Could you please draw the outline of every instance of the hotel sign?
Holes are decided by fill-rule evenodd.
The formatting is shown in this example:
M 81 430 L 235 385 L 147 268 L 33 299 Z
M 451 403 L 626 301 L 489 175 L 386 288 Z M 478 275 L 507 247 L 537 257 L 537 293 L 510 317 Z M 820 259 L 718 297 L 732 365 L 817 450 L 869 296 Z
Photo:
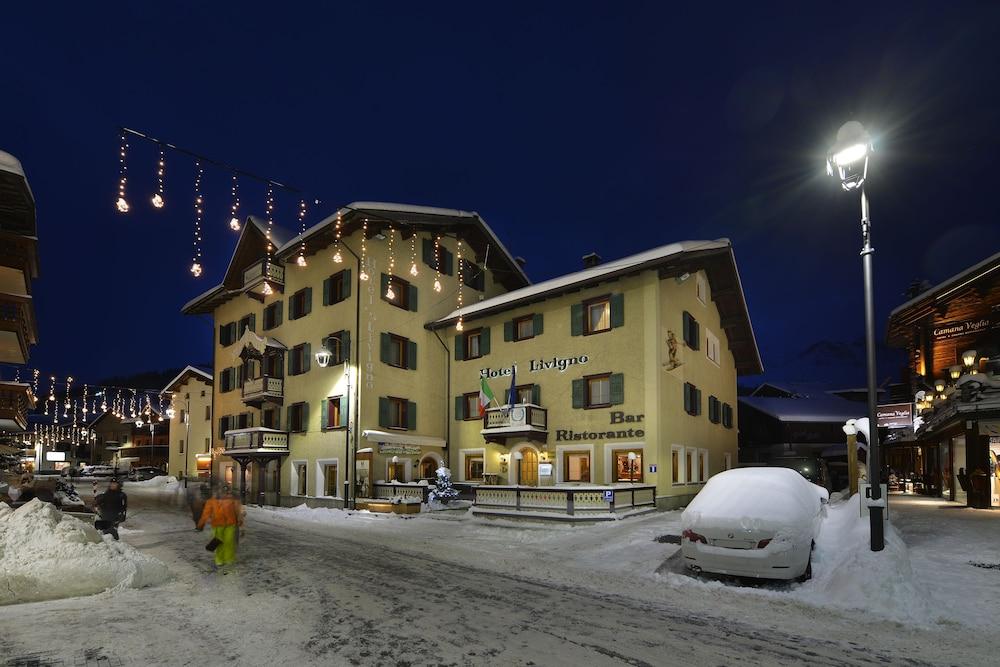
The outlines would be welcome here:
M 978 334 L 995 329 L 1000 329 L 1000 314 L 992 313 L 983 317 L 966 320 L 938 323 L 932 328 L 932 338 L 936 341 L 945 340 Z
M 914 415 L 912 403 L 901 403 L 897 404 L 878 405 L 876 409 L 877 421 L 877 427 L 894 429 L 905 428 L 912 428 Z
M 385 455 L 389 454 L 394 455 L 419 455 L 421 451 L 420 447 L 416 445 L 389 443 L 378 443 L 379 453 Z
M 555 356 L 550 359 L 529 359 L 528 371 L 532 373 L 550 370 L 556 370 L 564 374 L 571 366 L 589 363 L 589 355 L 578 355 L 580 356 L 562 357 Z M 512 366 L 499 368 L 486 368 L 480 369 L 481 378 L 490 379 L 501 377 L 508 377 L 517 372 L 518 366 L 515 362 Z

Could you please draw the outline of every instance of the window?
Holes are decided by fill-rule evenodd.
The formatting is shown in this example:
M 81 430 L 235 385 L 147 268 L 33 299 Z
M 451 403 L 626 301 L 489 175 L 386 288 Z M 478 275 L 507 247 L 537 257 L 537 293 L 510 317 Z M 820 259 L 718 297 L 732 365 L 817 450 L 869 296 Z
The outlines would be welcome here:
M 341 396 L 332 396 L 325 399 L 322 404 L 322 411 L 321 428 L 324 430 L 341 428 L 347 426 L 348 409 L 347 408 L 347 396 L 339 395 Z
M 336 274 L 332 275 L 323 282 L 323 305 L 326 306 L 342 302 L 350 297 L 351 281 L 351 273 L 350 269 L 346 269 Z
M 246 330 L 255 331 L 255 314 L 248 314 L 239 320 L 237 331 L 237 336 L 242 336 Z
M 293 347 L 289 352 L 289 367 L 288 371 L 289 375 L 299 375 L 309 371 L 311 362 L 311 347 L 309 343 L 305 343 Z
M 288 406 L 287 422 L 288 428 L 290 432 L 305 432 L 307 429 L 308 413 L 308 403 L 300 402 Z
M 706 329 L 706 354 L 709 360 L 718 365 L 720 364 L 720 349 L 719 338 L 710 331 Z
M 263 358 L 262 369 L 265 376 L 274 378 L 283 377 L 284 356 L 281 352 L 277 354 L 265 354 Z
M 350 353 L 350 332 L 346 330 L 342 330 L 331 334 L 322 340 L 322 346 L 331 353 L 331 359 L 329 363 L 333 365 L 344 363 L 349 357 Z
M 688 484 L 697 482 L 697 451 L 693 448 L 688 447 L 686 450 L 686 473 L 685 477 Z
M 676 445 L 672 445 L 671 450 L 671 479 L 673 485 L 684 484 L 683 465 L 684 456 L 683 451 L 683 447 Z
M 206 390 L 202 389 L 204 390 L 201 390 L 201 397 L 205 397 L 206 395 Z
M 232 429 L 230 425 L 231 421 L 231 416 L 226 416 L 219 418 L 219 437 L 220 439 L 224 438 L 225 432 Z
M 401 278 L 382 273 L 381 276 L 381 286 L 380 297 L 386 302 L 405 310 L 413 311 L 417 311 L 417 288 L 411 285 L 405 280 Z M 391 292 L 388 290 L 391 286 Z
M 403 337 L 388 333 L 382 333 L 380 339 L 380 360 L 384 363 L 398 368 L 409 369 L 416 369 L 417 355 L 417 346 L 415 342 Z
M 455 356 L 456 360 L 465 360 L 476 359 L 488 355 L 490 351 L 490 330 L 487 326 L 482 328 L 468 331 L 456 336 L 455 341 Z
M 311 287 L 306 287 L 294 293 L 288 300 L 288 310 L 289 320 L 295 320 L 303 317 L 307 315 L 311 312 Z
M 484 464 L 484 456 L 481 454 L 465 455 L 465 481 L 483 481 L 485 465 Z
M 253 413 L 242 413 L 236 417 L 236 428 L 240 429 L 244 429 L 249 428 L 253 426 Z
M 210 438 L 206 437 L 205 439 L 205 443 L 204 452 L 208 453 L 210 449 Z
M 519 317 L 504 323 L 504 340 L 508 342 L 513 341 L 520 341 L 530 339 L 541 334 L 543 330 L 543 317 L 540 313 Z
M 708 417 L 710 422 L 718 424 L 721 419 L 721 405 L 718 399 L 714 396 L 710 396 L 708 400 Z
M 537 385 L 532 384 L 528 385 L 520 385 L 515 387 L 514 403 L 527 404 L 532 403 L 537 404 L 540 402 L 536 399 L 540 391 L 540 387 Z M 504 392 L 509 394 L 509 388 Z
M 261 425 L 267 428 L 278 429 L 280 428 L 280 413 L 278 409 L 274 408 L 267 408 L 261 411 Z
M 597 408 L 624 403 L 624 375 L 619 373 L 605 373 L 588 376 L 581 379 L 572 380 L 572 404 L 574 408 Z M 532 397 L 534 403 L 537 396 L 537 390 Z
M 283 301 L 277 301 L 265 307 L 263 314 L 263 330 L 269 330 L 277 327 L 282 324 L 283 310 Z
M 416 404 L 403 398 L 391 397 L 379 397 L 379 425 L 388 428 L 415 430 L 416 426 Z
M 181 424 L 182 423 L 186 423 L 185 420 L 186 414 L 184 409 L 181 409 L 179 415 Z
M 709 474 L 709 453 L 707 449 L 701 449 L 698 451 L 700 474 L 699 482 L 704 483 L 708 480 Z
M 211 406 L 207 405 L 205 407 L 205 420 L 208 420 L 207 421 L 211 419 Z
M 439 243 L 435 244 L 434 240 L 426 237 L 422 242 L 422 258 L 424 263 L 431 268 L 440 271 L 441 274 L 451 276 L 454 272 L 454 255 L 449 250 Z
M 462 275 L 463 283 L 470 288 L 479 291 L 485 291 L 485 272 L 476 264 L 463 258 L 460 261 L 460 271 Z
M 232 322 L 224 325 L 220 325 L 219 330 L 219 339 L 220 345 L 225 346 L 231 345 L 233 343 L 237 340 L 237 322 Z
M 707 302 L 707 294 L 708 288 L 706 280 L 703 274 L 699 273 L 696 277 L 696 296 L 703 305 Z
M 701 414 L 701 391 L 691 383 L 685 383 L 683 387 L 684 399 L 684 411 L 691 415 L 694 416 Z
M 231 391 L 235 388 L 236 379 L 235 374 L 235 369 L 231 367 L 221 370 L 219 378 L 220 393 L 223 393 Z
M 690 349 L 695 350 L 700 349 L 700 326 L 696 319 L 688 312 L 684 310 L 682 323 L 683 339 L 686 344 Z
M 179 442 L 179 451 L 180 453 L 184 453 L 185 442 L 182 438 Z
M 571 335 L 589 335 L 604 332 L 624 325 L 624 294 L 613 294 L 600 297 L 571 306 Z
M 397 463 L 390 460 L 387 465 L 387 479 L 390 481 L 402 482 L 406 481 L 405 472 L 405 465 L 404 461 L 400 460 Z
M 634 450 L 615 450 L 612 456 L 615 463 L 615 482 L 628 482 L 641 483 L 643 479 L 642 450 L 632 449 Z
M 479 408 L 479 392 L 473 392 L 456 397 L 456 420 L 465 420 L 472 421 L 480 419 Z
M 305 496 L 307 492 L 307 463 L 296 463 L 297 481 L 297 495 L 301 496 Z
M 338 468 L 337 464 L 325 464 L 323 467 L 323 479 L 324 495 L 334 497 L 338 496 Z
M 723 403 L 721 409 L 722 423 L 725 428 L 733 428 L 733 411 L 731 406 L 727 403 Z
M 589 452 L 569 452 L 564 455 L 564 481 L 569 482 L 591 482 L 591 462 Z

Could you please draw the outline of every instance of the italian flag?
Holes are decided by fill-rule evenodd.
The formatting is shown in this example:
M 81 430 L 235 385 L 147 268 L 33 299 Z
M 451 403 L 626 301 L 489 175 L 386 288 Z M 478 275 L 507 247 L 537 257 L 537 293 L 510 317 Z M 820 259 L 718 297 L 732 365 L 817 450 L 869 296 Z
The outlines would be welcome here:
M 490 402 L 494 400 L 494 395 L 487 383 L 485 378 L 481 378 L 481 385 L 479 395 L 479 416 L 482 417 L 485 415 L 486 409 Z

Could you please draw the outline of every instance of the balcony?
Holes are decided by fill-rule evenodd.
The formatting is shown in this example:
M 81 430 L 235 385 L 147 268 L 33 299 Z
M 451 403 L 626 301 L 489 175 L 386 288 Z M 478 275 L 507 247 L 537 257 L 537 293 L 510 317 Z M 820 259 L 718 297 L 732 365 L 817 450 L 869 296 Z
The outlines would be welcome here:
M 264 376 L 245 380 L 242 389 L 242 398 L 244 403 L 257 407 L 266 402 L 274 403 L 279 405 L 283 403 L 283 377 Z
M 0 362 L 16 364 L 27 364 L 29 353 L 29 346 L 37 342 L 37 336 L 31 296 L 0 293 Z
M 481 434 L 489 442 L 504 443 L 508 437 L 518 437 L 544 443 L 547 439 L 547 410 L 537 405 L 519 403 L 512 407 L 507 406 L 488 408 L 485 414 Z
M 0 383 L 0 432 L 25 432 L 28 426 L 27 415 L 28 411 L 35 406 L 35 400 L 29 384 L 16 382 L 5 381 Z
M 278 455 L 288 455 L 288 434 L 283 431 L 262 427 L 252 427 L 252 428 L 229 430 L 224 433 L 225 442 L 224 453 L 230 456 L 238 455 L 250 456 L 261 455 L 265 456 Z
M 243 281 L 243 290 L 262 295 L 265 280 L 273 289 L 283 292 L 285 271 L 282 265 L 274 261 L 261 260 L 247 268 L 244 272 Z M 265 266 L 267 267 L 265 276 Z

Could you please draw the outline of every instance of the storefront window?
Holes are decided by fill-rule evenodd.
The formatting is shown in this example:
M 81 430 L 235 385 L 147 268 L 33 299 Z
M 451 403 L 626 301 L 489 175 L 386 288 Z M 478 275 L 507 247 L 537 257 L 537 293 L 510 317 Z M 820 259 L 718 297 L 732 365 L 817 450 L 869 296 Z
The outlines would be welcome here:
M 643 482 L 642 450 L 618 450 L 613 453 L 613 457 L 615 461 L 616 477 L 615 482 Z M 629 453 L 635 453 L 635 459 L 629 457 Z
M 483 479 L 484 467 L 484 455 L 467 455 L 465 459 L 466 465 L 466 474 L 465 479 L 469 481 L 480 481 Z
M 591 482 L 591 477 L 590 454 L 586 452 L 566 453 L 564 461 L 565 475 L 565 482 Z
M 967 504 L 970 481 L 966 467 L 966 446 L 965 435 L 952 438 L 950 445 L 953 464 L 952 471 L 954 478 L 952 482 L 955 490 L 955 501 L 959 502 L 963 504 Z
M 324 479 L 325 495 L 330 496 L 338 496 L 337 473 L 337 464 L 326 464 L 324 467 Z

